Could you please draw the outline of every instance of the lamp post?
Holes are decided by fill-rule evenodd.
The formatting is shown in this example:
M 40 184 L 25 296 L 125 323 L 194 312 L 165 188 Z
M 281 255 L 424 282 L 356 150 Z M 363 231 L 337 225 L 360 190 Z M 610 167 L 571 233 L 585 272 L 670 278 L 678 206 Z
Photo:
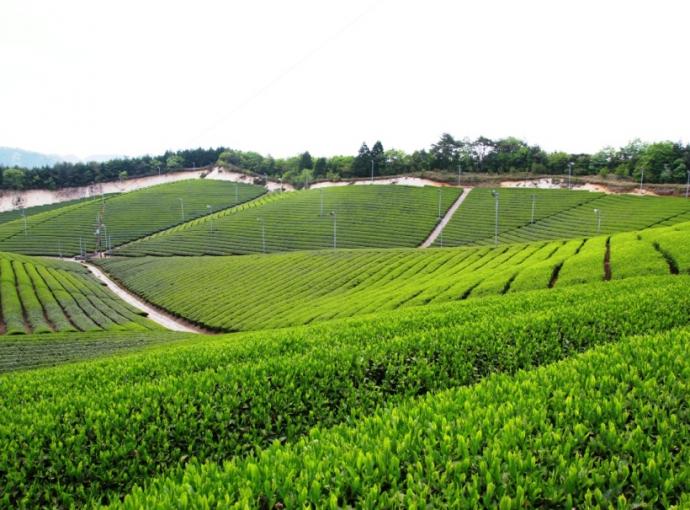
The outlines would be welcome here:
M 597 235 L 600 234 L 601 220 L 601 212 L 599 208 L 596 208 L 593 210 L 596 216 L 597 222 Z
M 178 199 L 180 203 L 181 211 L 181 216 L 183 222 L 185 218 L 184 215 L 184 209 L 183 200 L 182 198 L 178 198 Z
M 212 210 L 212 206 L 208 204 L 206 206 L 209 216 L 211 214 Z M 211 233 L 213 233 L 214 229 L 214 222 L 213 217 L 210 218 L 211 222 Z
M 531 217 L 531 224 L 534 224 L 535 220 L 535 211 L 536 199 L 536 195 L 534 194 L 532 194 L 532 198 Z
M 568 165 L 569 173 L 568 184 L 568 188 L 571 189 L 572 189 L 572 171 L 574 163 L 573 162 L 569 162 Z
M 642 195 L 643 191 L 644 175 L 644 167 L 641 168 L 640 187 L 640 192 Z M 668 165 L 665 165 L 665 168 L 668 168 Z
M 336 250 L 337 246 L 337 216 L 336 211 L 331 211 L 330 214 L 333 218 L 333 249 Z
M 492 190 L 492 196 L 494 197 L 495 201 L 495 244 L 498 244 L 498 230 L 499 208 L 499 194 L 496 190 Z
M 261 223 L 262 243 L 262 253 L 266 253 L 265 231 L 265 223 L 263 218 L 261 217 L 257 218 L 257 220 Z
M 438 197 L 438 218 L 440 221 L 441 217 L 441 212 L 442 206 L 441 208 L 442 200 L 442 187 L 439 187 L 438 190 L 439 190 Z

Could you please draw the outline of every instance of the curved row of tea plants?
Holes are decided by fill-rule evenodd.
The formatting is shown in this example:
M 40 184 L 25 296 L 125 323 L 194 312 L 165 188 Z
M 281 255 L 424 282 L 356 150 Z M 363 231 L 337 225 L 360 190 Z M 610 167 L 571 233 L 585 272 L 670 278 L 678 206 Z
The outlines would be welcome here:
M 661 275 L 676 272 L 690 272 L 690 231 L 676 230 L 690 227 L 690 223 L 677 226 L 589 239 L 436 250 L 336 250 L 236 257 L 175 257 L 111 258 L 100 262 L 111 275 L 137 294 L 174 314 L 211 329 L 230 331 L 290 326 L 405 307 L 528 290 L 653 274 Z M 678 236 L 673 242 L 668 242 L 669 236 Z M 190 295 L 198 295 L 201 299 L 189 299 Z
M 106 238 L 110 246 L 117 246 L 192 219 L 254 199 L 265 192 L 264 187 L 229 182 L 199 179 L 164 184 L 113 196 L 99 197 L 54 209 L 27 217 L 26 230 L 23 218 L 0 224 L 0 250 L 30 254 L 71 256 L 86 252 L 95 251 L 99 237 L 102 251 L 106 249 Z M 103 211 L 104 227 L 96 235 L 99 214 Z
M 509 243 L 594 236 L 686 222 L 690 219 L 690 201 L 682 198 L 623 195 L 607 195 L 585 191 L 497 188 L 499 201 L 498 236 L 499 243 Z M 489 188 L 475 188 L 469 194 L 444 230 L 443 235 L 443 246 L 481 245 L 494 243 L 495 221 L 495 201 Z M 532 224 L 532 206 L 533 202 L 535 214 Z M 440 245 L 440 237 L 434 245 Z
M 14 507 L 61 506 L 116 499 L 136 484 L 144 484 L 150 477 L 181 469 L 190 459 L 217 461 L 243 455 L 276 442 L 290 442 L 307 433 L 315 425 L 327 426 L 366 415 L 381 406 L 433 391 L 473 383 L 488 375 L 549 363 L 597 344 L 611 342 L 629 334 L 661 331 L 687 324 L 690 317 L 690 281 L 687 276 L 638 279 L 466 302 L 376 315 L 364 320 L 338 321 L 317 326 L 238 335 L 98 361 L 0 376 L 3 397 L 0 406 L 0 503 Z
M 110 331 L 53 333 L 49 335 L 42 334 L 38 335 L 5 336 L 0 339 L 0 373 L 56 366 L 69 363 L 142 350 L 154 345 L 169 344 L 179 341 L 192 341 L 200 338 L 199 336 L 162 330 L 142 331 Z
M 75 263 L 49 260 L 0 252 L 0 288 L 1 332 L 7 334 L 94 331 L 106 330 L 110 331 L 131 330 L 142 331 L 159 328 L 156 324 L 141 316 L 142 312 L 126 304 L 94 280 L 84 268 Z
M 137 489 L 116 508 L 152 508 L 499 508 L 503 510 L 526 508 L 669 508 L 690 506 L 690 410 L 688 406 L 690 330 L 686 329 L 625 340 L 546 367 L 516 374 L 494 376 L 470 388 L 453 389 L 395 407 L 385 408 L 355 423 L 329 430 L 320 427 L 293 445 L 275 444 L 249 458 L 229 460 L 222 464 L 189 465 L 183 475 L 154 481 L 145 491 Z
M 281 198 L 267 201 L 260 206 L 207 218 L 191 226 L 185 226 L 144 239 L 118 250 L 118 254 L 130 256 L 155 255 L 216 255 L 323 249 L 334 247 L 334 227 L 337 248 L 377 247 L 382 248 L 418 246 L 426 239 L 439 221 L 439 209 L 442 216 L 459 196 L 462 190 L 458 188 L 417 187 L 394 185 L 350 186 L 325 188 L 287 193 Z
M 43 205 L 27 207 L 19 207 L 8 211 L 0 212 L 0 224 L 15 220 L 22 220 L 22 227 L 23 225 L 23 219 L 26 215 L 27 220 L 32 216 L 42 213 L 77 204 L 82 204 L 94 199 L 92 198 L 77 198 L 79 199 L 68 200 L 66 201 Z M 107 199 L 115 195 L 112 194 L 107 194 Z

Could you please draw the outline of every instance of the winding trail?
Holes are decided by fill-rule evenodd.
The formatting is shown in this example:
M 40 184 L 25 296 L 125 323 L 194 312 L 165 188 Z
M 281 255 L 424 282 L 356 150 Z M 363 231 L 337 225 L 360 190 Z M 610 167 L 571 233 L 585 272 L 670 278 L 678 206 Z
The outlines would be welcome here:
M 98 280 L 102 282 L 121 299 L 135 307 L 147 313 L 148 318 L 168 329 L 173 331 L 193 333 L 208 334 L 209 332 L 201 328 L 188 323 L 156 308 L 132 294 L 112 280 L 99 268 L 89 263 L 81 262 Z
M 463 187 L 463 192 L 453 204 L 446 213 L 443 218 L 427 238 L 420 246 L 420 248 L 427 248 L 431 246 L 446 226 L 464 200 L 469 194 L 473 188 L 471 187 Z

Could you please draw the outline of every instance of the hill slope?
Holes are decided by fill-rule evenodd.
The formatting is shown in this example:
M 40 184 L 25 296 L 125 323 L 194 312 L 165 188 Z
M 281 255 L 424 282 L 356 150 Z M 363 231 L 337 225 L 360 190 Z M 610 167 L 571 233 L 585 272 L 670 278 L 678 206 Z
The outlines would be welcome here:
M 43 255 L 78 255 L 82 246 L 85 252 L 93 251 L 100 236 L 102 246 L 105 250 L 106 236 L 113 247 L 197 217 L 222 209 L 228 208 L 257 197 L 266 192 L 263 187 L 219 181 L 190 180 L 155 186 L 136 191 L 98 199 L 87 200 L 42 212 L 28 217 L 26 234 L 23 218 L 0 224 L 0 250 Z M 96 235 L 98 214 L 103 210 L 105 228 Z
M 234 257 L 178 257 L 114 258 L 101 261 L 103 267 L 137 294 L 171 312 L 207 327 L 226 331 L 280 327 L 405 307 L 528 290 L 644 275 L 659 275 L 690 271 L 690 222 L 678 226 L 646 230 L 637 235 L 625 233 L 588 239 L 438 250 L 343 250 Z M 190 299 L 201 295 L 204 299 Z
M 211 219 L 184 226 L 140 241 L 118 250 L 118 254 L 130 256 L 153 255 L 212 255 L 255 253 L 264 251 L 269 252 L 332 248 L 334 240 L 334 218 L 336 225 L 336 243 L 339 248 L 388 247 L 414 247 L 422 243 L 439 220 L 439 198 L 441 216 L 459 196 L 460 190 L 456 188 L 415 187 L 392 185 L 346 186 L 279 194 L 257 206 L 226 214 L 220 214 Z M 330 214 L 333 210 L 336 214 L 335 218 Z

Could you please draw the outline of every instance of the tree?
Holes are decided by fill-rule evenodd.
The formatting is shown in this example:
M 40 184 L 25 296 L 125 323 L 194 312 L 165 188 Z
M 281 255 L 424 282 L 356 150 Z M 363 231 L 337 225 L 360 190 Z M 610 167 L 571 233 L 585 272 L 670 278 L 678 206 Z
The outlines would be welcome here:
M 322 177 L 326 175 L 327 171 L 327 162 L 326 158 L 321 157 L 316 160 L 314 167 L 314 172 L 313 172 L 315 177 Z
M 183 168 L 184 164 L 184 158 L 180 155 L 174 154 L 169 156 L 166 160 L 166 166 L 168 170 L 178 170 Z
M 306 151 L 300 155 L 299 168 L 299 170 L 308 169 L 312 169 L 313 167 L 313 161 L 312 157 L 308 151 Z
M 374 169 L 377 175 L 385 175 L 385 171 L 386 161 L 385 154 L 382 143 L 380 141 L 376 141 L 370 152 L 371 159 L 374 164 Z
M 362 143 L 357 155 L 354 159 L 352 163 L 352 175 L 355 177 L 365 177 L 370 174 L 371 168 L 371 152 L 366 143 Z
M 25 173 L 22 169 L 16 168 L 8 168 L 3 171 L 2 178 L 2 183 L 4 188 L 9 189 L 20 190 L 24 188 L 24 183 Z

